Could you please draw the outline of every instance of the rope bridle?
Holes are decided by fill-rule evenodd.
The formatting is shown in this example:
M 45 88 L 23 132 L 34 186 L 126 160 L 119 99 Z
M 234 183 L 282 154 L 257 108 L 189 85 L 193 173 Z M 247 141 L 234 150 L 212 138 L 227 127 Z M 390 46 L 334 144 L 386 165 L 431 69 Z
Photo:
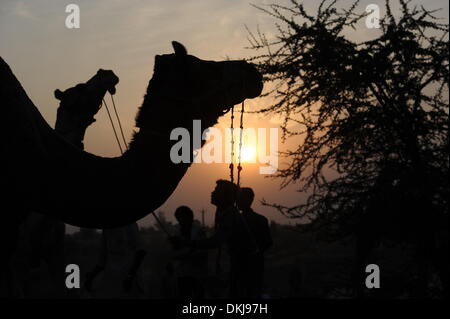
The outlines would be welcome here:
M 114 134 L 116 140 L 120 150 L 120 151 L 123 156 L 123 149 L 116 130 L 113 119 L 112 118 L 107 104 L 104 98 L 102 99 L 103 105 L 104 105 L 108 115 Z M 124 148 L 127 149 L 127 145 L 126 140 L 124 136 L 123 129 L 121 123 L 120 116 L 119 118 L 118 114 L 114 99 L 112 94 L 110 92 L 110 95 L 117 122 L 121 133 L 122 141 L 124 145 Z
M 240 185 L 240 179 L 242 168 L 241 162 L 242 158 L 243 132 L 244 127 L 243 124 L 243 115 L 245 111 L 245 105 L 243 100 L 241 105 L 240 124 L 239 148 L 238 158 L 237 173 L 237 185 L 239 189 Z M 234 147 L 235 142 L 234 139 L 234 105 L 231 108 L 231 123 L 230 127 L 231 137 L 231 162 L 229 166 L 230 172 L 230 181 L 234 184 L 234 160 L 235 156 Z

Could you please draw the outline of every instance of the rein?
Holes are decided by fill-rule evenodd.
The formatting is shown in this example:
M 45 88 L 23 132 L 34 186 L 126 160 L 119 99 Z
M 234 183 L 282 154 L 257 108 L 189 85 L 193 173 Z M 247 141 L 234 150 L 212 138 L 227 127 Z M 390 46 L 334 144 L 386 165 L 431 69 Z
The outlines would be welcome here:
M 115 113 L 119 126 L 122 138 L 122 140 L 126 149 L 128 148 L 127 146 L 126 139 L 125 139 L 121 123 L 120 119 L 118 115 L 114 99 L 112 94 L 110 92 L 110 95 L 113 106 Z
M 104 104 L 106 110 L 112 127 L 114 134 L 115 137 L 121 153 L 123 156 L 123 150 L 117 134 L 115 126 L 112 118 L 107 104 L 104 98 L 102 100 L 102 104 Z M 122 135 L 125 146 L 126 148 L 125 138 L 124 140 L 122 128 L 120 124 L 120 119 L 117 114 L 117 110 L 115 113 L 117 118 L 117 120 L 119 123 L 120 128 L 122 132 Z M 116 110 L 115 105 L 113 102 L 114 106 L 115 111 Z M 112 99 L 112 94 L 111 97 Z

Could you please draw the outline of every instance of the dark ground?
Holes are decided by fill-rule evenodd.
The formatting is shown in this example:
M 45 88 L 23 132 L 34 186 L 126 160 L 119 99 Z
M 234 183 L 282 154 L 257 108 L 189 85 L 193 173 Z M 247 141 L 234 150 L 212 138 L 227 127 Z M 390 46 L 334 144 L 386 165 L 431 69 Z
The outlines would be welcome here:
M 313 234 L 301 234 L 295 227 L 271 224 L 274 244 L 266 254 L 266 269 L 264 295 L 268 298 L 352 298 L 350 277 L 353 261 L 354 241 L 350 239 L 341 243 L 329 243 L 318 241 Z M 373 289 L 366 294 L 368 298 L 409 298 L 417 269 L 414 265 L 412 248 L 407 245 L 389 243 L 377 248 L 373 257 L 381 271 L 380 289 Z M 31 275 L 29 281 L 30 290 L 29 297 L 37 297 L 90 298 L 84 293 L 83 282 L 86 272 L 92 270 L 97 261 L 100 248 L 100 232 L 92 230 L 83 231 L 66 236 L 66 264 L 75 263 L 80 266 L 82 289 L 75 289 L 66 295 L 53 294 L 46 281 L 48 274 L 45 265 Z M 166 297 L 162 282 L 167 278 L 166 265 L 171 260 L 172 250 L 163 232 L 151 227 L 140 230 L 147 252 L 142 268 L 144 281 L 140 283 L 146 292 L 139 296 L 145 298 L 162 298 Z M 439 278 L 433 273 L 431 277 L 428 294 L 430 298 L 442 298 L 442 291 Z M 223 297 L 226 290 L 213 284 L 213 276 L 208 285 L 211 297 Z M 215 257 L 215 252 L 211 252 L 209 259 L 210 273 L 213 273 Z M 217 294 L 213 294 L 212 287 L 216 287 Z

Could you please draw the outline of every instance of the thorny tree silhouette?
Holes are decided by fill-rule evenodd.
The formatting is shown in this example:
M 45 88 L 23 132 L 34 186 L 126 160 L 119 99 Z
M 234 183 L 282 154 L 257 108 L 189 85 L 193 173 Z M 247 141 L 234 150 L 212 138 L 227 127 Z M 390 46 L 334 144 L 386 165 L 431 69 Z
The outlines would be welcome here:
M 367 14 L 357 14 L 358 0 L 347 9 L 338 9 L 335 1 L 322 1 L 315 16 L 308 14 L 300 1 L 292 0 L 290 6 L 271 5 L 257 8 L 275 18 L 278 32 L 272 41 L 258 28 L 255 33 L 248 29 L 250 48 L 261 53 L 249 59 L 257 65 L 272 88 L 264 95 L 274 97 L 273 104 L 257 112 L 280 115 L 283 120 L 283 138 L 297 138 L 300 142 L 297 148 L 282 153 L 289 161 L 289 165 L 278 171 L 277 177 L 282 179 L 282 188 L 293 182 L 300 182 L 299 191 L 308 194 L 306 202 L 292 207 L 263 202 L 278 209 L 285 216 L 311 221 L 302 229 L 317 231 L 323 239 L 333 240 L 352 235 L 357 235 L 360 266 L 377 239 L 390 234 L 398 240 L 411 239 L 419 248 L 418 259 L 435 258 L 428 250 L 433 251 L 439 236 L 448 244 L 448 213 L 449 184 L 448 89 L 449 76 L 448 61 L 448 24 L 441 23 L 433 11 L 410 5 L 409 1 L 399 1 L 400 12 L 394 16 L 389 0 L 385 4 L 385 14 L 380 21 L 379 35 L 372 40 L 360 42 L 352 41 L 349 37 L 352 28 L 363 27 Z

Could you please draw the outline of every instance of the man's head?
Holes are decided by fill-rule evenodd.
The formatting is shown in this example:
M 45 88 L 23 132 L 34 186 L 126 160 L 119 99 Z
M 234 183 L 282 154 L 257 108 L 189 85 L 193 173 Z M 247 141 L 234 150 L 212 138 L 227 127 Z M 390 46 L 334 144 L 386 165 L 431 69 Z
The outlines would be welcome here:
M 211 203 L 218 207 L 225 207 L 233 205 L 235 202 L 238 188 L 235 184 L 229 181 L 225 180 L 217 180 L 215 188 L 211 194 Z
M 239 190 L 237 202 L 239 210 L 247 210 L 251 208 L 252 203 L 254 199 L 254 193 L 252 189 L 248 187 L 244 187 Z
M 175 212 L 175 217 L 180 225 L 183 226 L 187 226 L 192 224 L 193 222 L 194 216 L 193 212 L 189 207 L 185 206 L 181 206 L 177 208 Z

